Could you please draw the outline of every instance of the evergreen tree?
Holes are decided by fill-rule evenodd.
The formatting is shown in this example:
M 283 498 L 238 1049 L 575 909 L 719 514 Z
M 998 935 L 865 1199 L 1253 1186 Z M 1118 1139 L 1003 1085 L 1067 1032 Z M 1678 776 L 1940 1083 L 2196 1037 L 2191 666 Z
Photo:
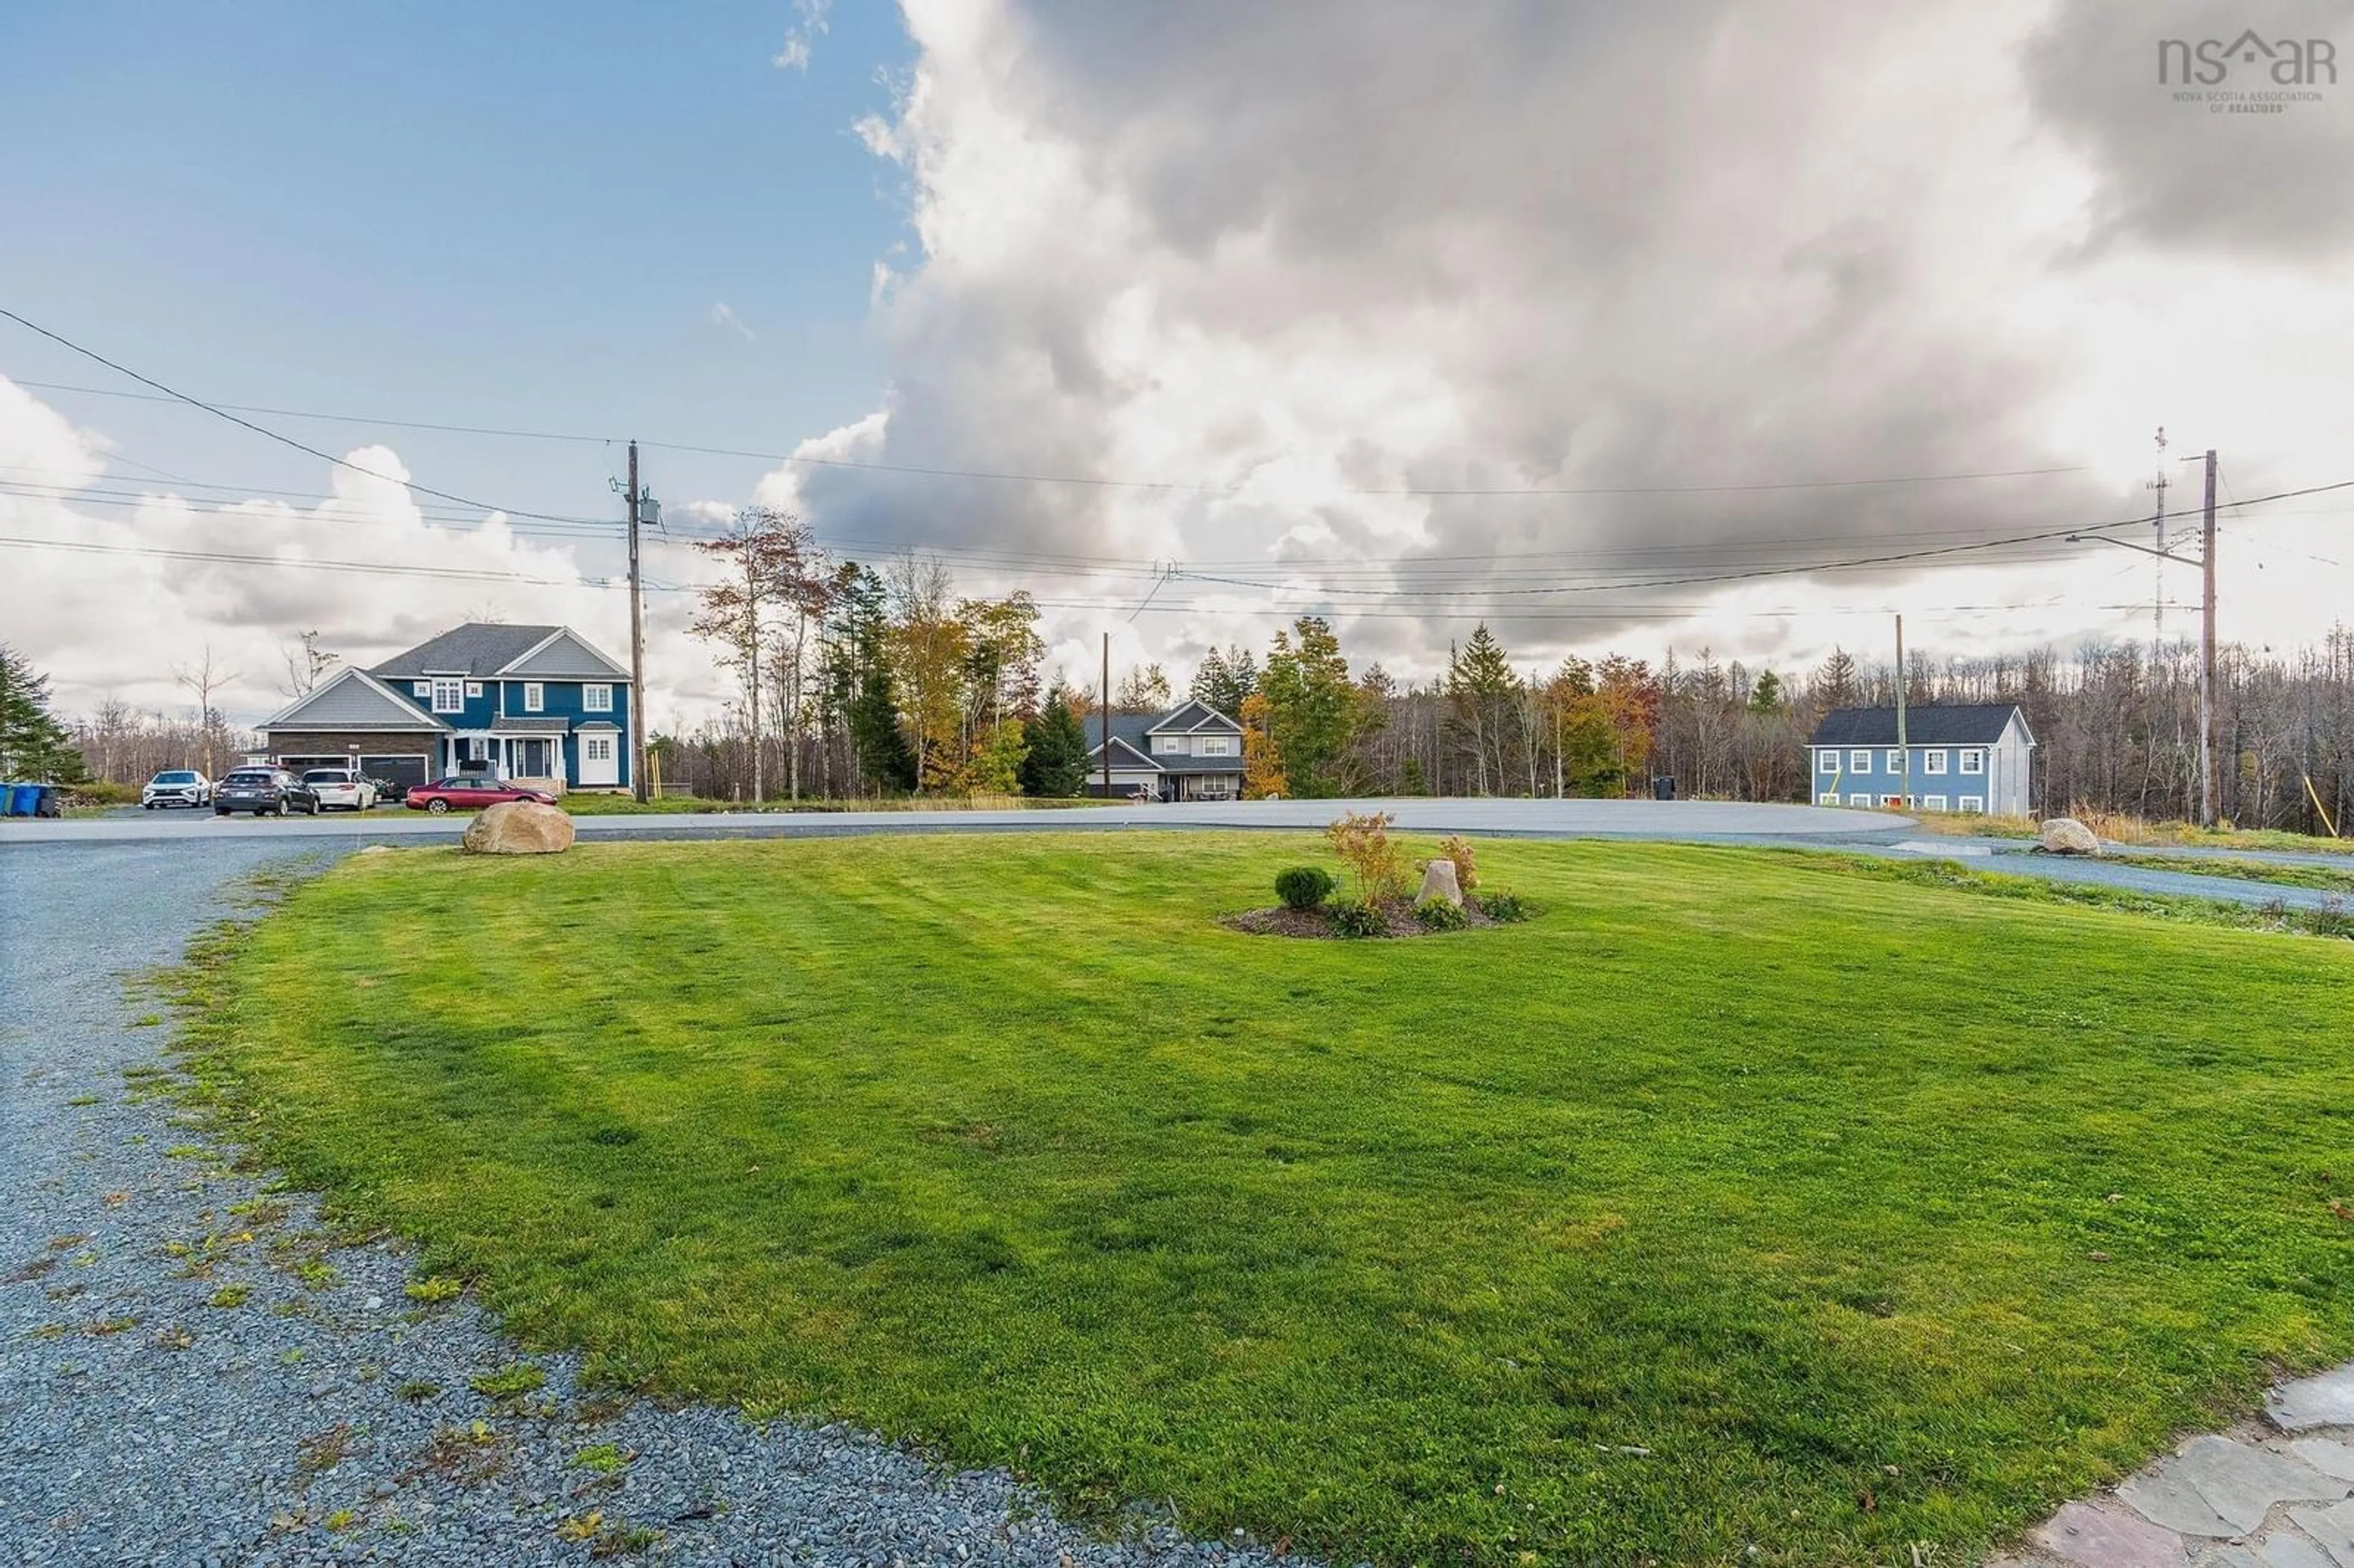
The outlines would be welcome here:
M 1357 743 L 1381 721 L 1381 714 L 1368 705 L 1360 688 L 1353 683 L 1335 636 L 1323 618 L 1309 616 L 1295 621 L 1296 646 L 1289 632 L 1278 631 L 1257 694 L 1266 699 L 1269 734 L 1294 795 L 1302 798 L 1326 798 L 1353 793 L 1360 773 Z
M 1250 652 L 1236 643 L 1222 652 L 1214 647 L 1209 650 L 1194 676 L 1188 694 L 1228 716 L 1238 719 L 1243 702 L 1258 687 L 1257 662 Z
M 1225 712 L 1217 696 L 1226 691 L 1231 679 L 1224 656 L 1219 649 L 1214 645 L 1207 650 L 1190 683 L 1189 692 L 1190 698 Z
M 917 760 L 899 723 L 884 583 L 869 567 L 853 566 L 836 577 L 835 604 L 841 619 L 839 652 L 829 661 L 835 705 L 842 711 L 856 760 L 869 788 L 878 792 L 912 790 L 917 779 Z
M 1476 792 L 1485 796 L 1502 785 L 1504 778 L 1505 712 L 1521 687 L 1503 649 L 1482 621 L 1464 646 L 1451 656 L 1445 686 L 1455 730 L 1473 756 Z
M 42 782 L 79 782 L 86 776 L 82 758 L 64 726 L 49 713 L 48 679 L 6 644 L 0 644 L 0 778 Z
M 1769 669 L 1758 674 L 1752 690 L 1748 706 L 1751 712 L 1759 715 L 1770 715 L 1780 712 L 1786 695 L 1780 679 Z
M 1087 749 L 1084 728 L 1059 689 L 1051 694 L 1041 715 L 1023 725 L 1027 749 L 1022 759 L 1018 775 L 1023 793 L 1035 797 L 1061 799 L 1078 795 L 1084 785 Z
M 876 789 L 902 792 L 914 789 L 917 779 L 917 759 L 898 722 L 892 673 L 886 662 L 878 662 L 867 670 L 857 693 L 849 705 L 846 715 L 852 741 L 862 770 Z

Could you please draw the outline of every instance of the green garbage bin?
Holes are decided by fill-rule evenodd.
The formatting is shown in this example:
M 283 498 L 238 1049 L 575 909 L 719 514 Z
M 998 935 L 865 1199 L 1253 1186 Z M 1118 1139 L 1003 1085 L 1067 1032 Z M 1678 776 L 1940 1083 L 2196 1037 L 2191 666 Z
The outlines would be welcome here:
M 0 783 L 0 817 L 6 817 L 17 814 L 16 798 L 20 786 L 11 783 Z

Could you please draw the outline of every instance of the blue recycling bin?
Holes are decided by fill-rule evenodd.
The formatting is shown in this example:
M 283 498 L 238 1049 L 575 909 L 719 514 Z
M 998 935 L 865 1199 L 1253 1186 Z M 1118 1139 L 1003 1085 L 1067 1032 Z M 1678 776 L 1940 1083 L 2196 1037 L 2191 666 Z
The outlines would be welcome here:
M 17 814 L 17 794 L 20 787 L 12 783 L 0 783 L 0 818 Z M 25 814 L 31 814 L 28 808 Z

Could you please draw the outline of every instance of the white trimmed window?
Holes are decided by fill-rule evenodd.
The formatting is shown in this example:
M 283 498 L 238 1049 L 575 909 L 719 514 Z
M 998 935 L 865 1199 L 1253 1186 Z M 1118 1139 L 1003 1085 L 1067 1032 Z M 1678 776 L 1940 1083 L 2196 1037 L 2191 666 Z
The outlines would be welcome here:
M 465 693 L 467 697 L 471 699 L 480 698 L 483 695 L 484 688 L 482 683 L 470 681 L 465 683 Z
M 609 683 L 585 683 L 582 687 L 582 707 L 585 712 L 599 713 L 611 712 L 613 687 Z
M 582 736 L 582 754 L 584 762 L 607 762 L 612 760 L 614 742 L 612 736 Z
M 1850 793 L 1848 798 L 1848 805 L 1854 807 L 1871 808 L 1873 804 L 1873 796 L 1868 792 Z
M 1900 804 L 1900 797 L 1894 794 L 1884 794 L 1879 797 L 1879 805 L 1883 808 L 1894 808 Z
M 523 706 L 526 713 L 540 713 L 545 709 L 545 692 L 544 683 L 536 682 L 525 682 L 523 686 Z
M 1964 813 L 1983 813 L 1985 809 L 1985 800 L 1983 796 L 1964 795 L 1959 798 L 1958 808 Z
M 1885 768 L 1892 775 L 1901 775 L 1904 768 L 1904 758 L 1903 749 L 1890 747 L 1885 753 Z
M 1172 734 L 1164 734 L 1152 736 L 1152 750 L 1165 754 L 1182 754 L 1187 751 L 1186 736 Z
M 1223 757 L 1231 755 L 1231 737 L 1221 735 L 1201 736 L 1199 744 L 1199 755 Z
M 1923 806 L 1925 810 L 1942 812 L 1948 810 L 1948 798 L 1943 794 L 1924 796 L 1922 800 Z
M 1948 770 L 1948 753 L 1945 748 L 1927 749 L 1923 753 L 1924 771 L 1930 775 L 1945 775 Z
M 467 738 L 466 747 L 466 760 L 479 762 L 488 761 L 489 757 L 489 742 L 480 736 Z
M 1841 798 L 1837 790 L 1819 792 L 1818 805 L 1835 807 L 1840 805 Z
M 1856 748 L 1850 753 L 1849 771 L 1859 774 L 1869 774 L 1872 769 L 1872 752 L 1865 748 Z
M 412 682 L 412 692 L 415 696 L 429 698 L 433 691 L 433 683 L 428 679 Z
M 1836 749 L 1821 748 L 1817 753 L 1819 772 L 1829 775 L 1837 775 L 1840 771 L 1839 753 Z
M 430 682 L 430 699 L 432 711 L 437 714 L 461 714 L 464 709 L 465 683 L 460 680 L 436 678 Z
M 1965 748 L 1959 752 L 1959 772 L 1965 775 L 1982 775 L 1986 769 L 1986 752 L 1980 748 Z

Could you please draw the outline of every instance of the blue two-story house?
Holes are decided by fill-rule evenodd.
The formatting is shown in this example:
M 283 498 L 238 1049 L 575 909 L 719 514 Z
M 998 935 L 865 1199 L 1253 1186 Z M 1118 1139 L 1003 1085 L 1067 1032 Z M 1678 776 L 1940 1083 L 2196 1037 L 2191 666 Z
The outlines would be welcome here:
M 2030 760 L 2035 740 L 2016 704 L 1907 706 L 1903 747 L 1899 747 L 1894 707 L 1836 709 L 1825 715 L 1809 744 L 1814 798 L 1819 804 L 2025 816 L 2030 813 Z
M 409 785 L 452 775 L 481 774 L 565 790 L 620 790 L 631 788 L 631 681 L 627 671 L 567 627 L 466 623 L 370 668 L 345 668 L 260 726 L 270 758 L 286 767 L 354 767 L 371 777 Z

